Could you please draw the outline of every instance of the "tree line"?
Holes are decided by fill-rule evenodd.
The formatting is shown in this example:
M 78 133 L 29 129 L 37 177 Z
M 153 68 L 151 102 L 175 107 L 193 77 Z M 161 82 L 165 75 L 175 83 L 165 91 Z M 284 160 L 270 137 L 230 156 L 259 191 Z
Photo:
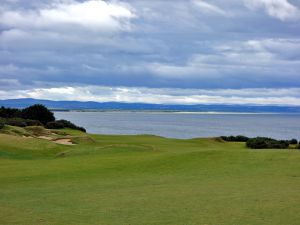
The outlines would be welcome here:
M 246 142 L 246 146 L 249 148 L 256 149 L 286 149 L 290 147 L 296 148 L 300 149 L 300 144 L 297 139 L 285 140 L 277 140 L 272 138 L 264 137 L 260 137 L 250 138 L 245 136 L 239 135 L 237 136 L 221 136 L 221 139 L 225 141 L 232 142 Z
M 40 104 L 36 104 L 23 109 L 0 107 L 0 128 L 2 128 L 6 125 L 25 127 L 28 126 L 44 126 L 45 128 L 52 129 L 70 128 L 86 132 L 86 130 L 82 127 L 80 127 L 67 120 L 56 120 L 54 114 L 48 108 Z

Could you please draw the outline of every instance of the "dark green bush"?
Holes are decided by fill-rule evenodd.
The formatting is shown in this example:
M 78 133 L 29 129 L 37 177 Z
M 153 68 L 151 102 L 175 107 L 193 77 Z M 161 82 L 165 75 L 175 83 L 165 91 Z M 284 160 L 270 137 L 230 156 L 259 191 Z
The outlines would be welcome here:
M 7 125 L 22 127 L 26 127 L 27 124 L 26 123 L 24 119 L 20 118 L 8 118 L 3 122 Z
M 0 107 L 0 122 L 8 125 L 21 127 L 32 126 L 44 126 L 49 129 L 56 129 L 69 128 L 79 130 L 83 132 L 86 132 L 85 128 L 77 126 L 71 122 L 66 120 L 59 120 L 55 121 L 55 118 L 52 112 L 42 105 L 37 104 L 26 108 L 22 110 Z M 13 117 L 14 114 L 18 117 Z
M 248 137 L 240 135 L 236 136 L 221 136 L 221 137 L 224 141 L 233 142 L 246 142 L 250 139 Z
M 265 138 L 257 137 L 258 138 L 253 138 L 249 139 L 246 143 L 246 145 L 248 148 L 259 149 L 267 148 L 267 142 Z
M 289 142 L 289 144 L 293 144 L 294 145 L 298 144 L 298 143 L 297 139 L 291 139 Z
M 46 124 L 46 128 L 49 129 L 60 129 L 65 128 L 64 124 L 62 122 L 58 121 L 51 121 L 53 122 L 49 122 Z
M 32 120 L 26 119 L 25 118 L 26 126 L 43 126 L 43 125 L 40 121 L 36 120 Z
M 41 123 L 45 125 L 49 122 L 51 122 L 55 120 L 55 118 L 53 112 L 52 112 L 43 105 L 37 104 L 35 105 L 33 105 L 22 110 L 22 115 L 21 113 L 22 118 L 27 119 L 37 120 L 41 122 Z
M 5 124 L 2 122 L 0 122 L 0 129 L 4 128 Z
M 0 117 L 5 118 L 12 118 L 21 117 L 21 111 L 20 109 L 12 108 L 6 108 L 2 106 L 0 109 Z
M 246 146 L 249 148 L 256 149 L 285 149 L 289 147 L 289 141 L 280 140 L 276 140 L 271 138 L 261 137 L 257 137 L 255 138 L 251 138 L 246 142 Z
M 21 127 L 32 126 L 42 126 L 44 125 L 40 122 L 36 120 L 32 120 L 20 118 L 1 118 L 1 119 L 0 123 L 1 121 L 4 124 L 8 125 Z
M 58 120 L 50 122 L 49 121 L 46 125 L 46 128 L 51 129 L 56 129 L 69 128 L 82 131 L 82 132 L 86 132 L 85 128 L 77 126 L 71 122 L 66 120 Z

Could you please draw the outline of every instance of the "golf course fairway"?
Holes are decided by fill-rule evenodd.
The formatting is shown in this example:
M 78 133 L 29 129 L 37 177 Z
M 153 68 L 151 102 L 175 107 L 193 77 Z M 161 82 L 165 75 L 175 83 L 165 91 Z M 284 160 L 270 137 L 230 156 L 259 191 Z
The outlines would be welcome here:
M 6 127 L 0 135 L 0 225 L 7 225 L 185 225 L 300 225 L 300 151 L 292 149 L 284 150 L 254 150 L 245 148 L 245 143 L 225 142 L 217 138 L 207 138 L 183 140 L 165 138 L 147 135 L 128 136 L 98 135 L 87 134 L 72 130 L 61 130 L 54 133 L 38 128 L 26 128 Z

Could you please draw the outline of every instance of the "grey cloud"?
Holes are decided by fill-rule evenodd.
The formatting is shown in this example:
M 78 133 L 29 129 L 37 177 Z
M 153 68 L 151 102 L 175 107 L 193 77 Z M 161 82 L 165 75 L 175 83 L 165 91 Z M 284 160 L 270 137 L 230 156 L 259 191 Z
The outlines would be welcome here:
M 181 65 L 157 62 L 146 65 L 146 68 L 155 74 L 164 78 L 175 79 L 184 81 L 190 79 L 200 82 L 199 87 L 220 87 L 229 83 L 234 86 L 239 86 L 249 87 L 253 86 L 266 87 L 286 85 L 288 86 L 299 85 L 299 74 L 298 69 L 300 66 L 300 62 L 297 58 L 299 47 L 299 40 L 268 39 L 264 40 L 250 40 L 246 42 L 234 42 L 213 47 L 216 51 L 209 54 L 196 54 L 188 60 L 185 64 Z M 201 83 L 206 80 L 210 80 L 210 85 L 201 86 Z M 294 60 L 289 60 L 292 54 Z M 289 76 L 289 80 L 285 79 Z M 222 80 L 221 85 L 219 80 Z
M 293 1 L 279 1 L 287 7 L 273 9 L 274 13 L 269 12 L 267 7 L 273 4 L 266 0 L 263 5 L 245 5 L 245 1 L 231 0 L 226 1 L 216 0 L 207 1 L 201 0 L 176 0 L 152 0 L 104 1 L 46 0 L 14 1 L 6 0 L 0 8 L 0 79 L 6 80 L 11 79 L 17 81 L 19 85 L 11 83 L 11 89 L 18 90 L 22 89 L 50 88 L 57 86 L 81 86 L 86 85 L 142 87 L 171 88 L 266 88 L 287 88 L 300 86 L 299 72 L 299 39 L 300 31 L 295 9 L 300 6 Z M 102 20 L 92 17 L 83 17 L 81 11 L 97 9 L 92 15 L 104 14 L 106 19 Z M 87 2 L 93 2 L 98 6 L 103 5 L 107 8 L 89 7 Z M 75 4 L 81 4 L 80 9 L 70 10 Z M 0 82 L 0 88 L 4 89 L 5 84 Z M 283 14 L 291 11 L 291 4 L 293 13 Z M 111 9 L 123 9 L 121 11 Z
M 181 89 L 175 88 L 171 89 L 161 88 L 121 87 L 85 86 L 74 86 L 72 87 L 66 86 L 50 88 L 41 88 L 20 90 L 13 93 L 2 91 L 0 91 L 0 98 L 7 97 L 11 98 L 26 97 L 42 99 L 65 100 L 72 100 L 74 99 L 84 101 L 100 101 L 139 102 L 150 103 L 173 104 L 205 104 L 209 103 L 220 104 L 230 104 L 281 105 L 300 105 L 299 88 L 289 89 L 241 89 L 237 90 L 233 89 L 216 89 L 212 90 L 194 89 Z

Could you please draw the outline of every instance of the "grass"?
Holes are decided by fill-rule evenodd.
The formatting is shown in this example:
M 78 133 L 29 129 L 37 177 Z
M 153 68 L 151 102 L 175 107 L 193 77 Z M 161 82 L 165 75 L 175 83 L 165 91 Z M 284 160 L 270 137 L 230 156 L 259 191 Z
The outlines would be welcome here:
M 22 128 L 6 127 L 4 132 L 0 136 L 0 224 L 7 225 L 13 224 L 28 225 L 40 224 L 55 225 L 158 225 L 236 225 L 283 225 L 281 224 L 294 225 L 300 224 L 300 150 L 250 150 L 245 148 L 244 143 L 228 143 L 215 139 L 199 139 L 183 140 L 169 139 L 147 135 L 131 136 L 91 135 L 71 130 L 67 130 L 51 132 L 34 128 Z M 35 137 L 46 133 L 51 136 L 70 138 L 77 145 L 71 146 L 60 145 L 49 141 Z

